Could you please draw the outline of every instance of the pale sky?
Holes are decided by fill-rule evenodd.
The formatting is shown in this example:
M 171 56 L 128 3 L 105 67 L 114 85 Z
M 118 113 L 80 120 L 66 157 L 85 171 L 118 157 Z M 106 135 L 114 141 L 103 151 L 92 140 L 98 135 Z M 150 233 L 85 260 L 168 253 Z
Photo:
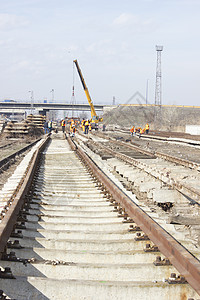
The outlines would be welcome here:
M 126 103 L 131 96 L 138 91 L 145 96 L 148 79 L 148 103 L 155 103 L 156 62 L 156 45 L 163 45 L 162 60 L 162 104 L 191 105 L 200 105 L 200 95 L 199 91 L 200 81 L 200 0 L 103 0 L 99 1 L 83 0 L 0 0 L 0 100 L 6 99 L 25 100 L 30 99 L 30 90 L 34 92 L 34 100 L 51 99 L 52 95 L 50 91 L 54 89 L 56 102 L 70 102 L 72 97 L 73 73 L 73 59 L 77 59 L 94 103 L 112 104 L 113 95 L 116 99 L 116 103 Z M 75 98 L 77 103 L 87 103 L 76 69 L 74 73 L 75 83 Z M 136 99 L 130 103 L 137 103 Z

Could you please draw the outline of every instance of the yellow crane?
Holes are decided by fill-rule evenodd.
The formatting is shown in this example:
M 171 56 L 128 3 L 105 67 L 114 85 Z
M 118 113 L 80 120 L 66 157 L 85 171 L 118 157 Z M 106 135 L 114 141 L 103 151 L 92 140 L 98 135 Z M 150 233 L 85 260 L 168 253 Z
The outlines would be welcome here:
M 93 128 L 97 129 L 98 125 L 97 125 L 98 123 L 103 121 L 103 118 L 101 118 L 98 116 L 97 115 L 91 98 L 87 87 L 85 82 L 80 68 L 77 60 L 75 60 L 73 61 L 76 66 L 81 82 L 87 98 L 89 104 L 91 109 L 91 123 L 93 123 L 92 126 L 93 124 L 96 125 L 91 127 L 95 127 Z

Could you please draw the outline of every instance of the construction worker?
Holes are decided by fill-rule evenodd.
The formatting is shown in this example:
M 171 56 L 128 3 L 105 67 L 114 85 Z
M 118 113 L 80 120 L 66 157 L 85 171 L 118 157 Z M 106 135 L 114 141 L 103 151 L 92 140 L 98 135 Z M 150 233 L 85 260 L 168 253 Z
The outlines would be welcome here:
M 92 129 L 92 125 L 90 121 L 89 123 L 89 129 L 90 133 Z
M 140 126 L 139 133 L 139 139 L 143 133 L 144 132 L 142 128 Z
M 148 122 L 145 126 L 145 133 L 148 134 L 149 132 L 149 126 Z
M 89 124 L 89 120 L 87 120 L 84 125 L 85 126 L 85 130 L 84 133 L 87 134 L 88 134 Z
M 74 122 L 71 122 L 70 125 L 70 131 L 72 134 L 73 125 L 74 127 Z
M 44 128 L 45 134 L 49 133 L 48 123 L 47 120 L 44 124 Z
M 85 122 L 87 122 L 83 119 L 81 123 L 81 126 L 84 133 L 85 131 Z
M 64 118 L 61 122 L 62 130 L 63 134 L 65 131 L 65 122 Z
M 75 135 L 76 129 L 74 123 L 72 126 L 72 137 L 76 136 Z
M 52 130 L 52 121 L 49 121 L 48 123 L 48 127 L 50 134 Z
M 130 129 L 131 135 L 132 137 L 133 135 L 134 129 L 135 127 L 134 126 Z
M 137 127 L 136 129 L 136 133 L 140 133 L 141 127 Z

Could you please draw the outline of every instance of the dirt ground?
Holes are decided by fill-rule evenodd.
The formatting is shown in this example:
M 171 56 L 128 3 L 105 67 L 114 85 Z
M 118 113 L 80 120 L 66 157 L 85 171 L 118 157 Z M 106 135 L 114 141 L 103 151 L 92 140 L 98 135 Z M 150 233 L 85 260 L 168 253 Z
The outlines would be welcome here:
M 185 132 L 185 125 L 200 125 L 200 107 L 172 106 L 168 106 L 156 107 L 152 105 L 140 105 L 136 106 L 120 106 L 108 112 L 103 115 L 104 123 L 107 125 L 113 124 L 125 127 L 132 127 L 133 125 L 137 127 L 144 127 L 147 121 L 152 129 L 170 131 L 176 131 Z

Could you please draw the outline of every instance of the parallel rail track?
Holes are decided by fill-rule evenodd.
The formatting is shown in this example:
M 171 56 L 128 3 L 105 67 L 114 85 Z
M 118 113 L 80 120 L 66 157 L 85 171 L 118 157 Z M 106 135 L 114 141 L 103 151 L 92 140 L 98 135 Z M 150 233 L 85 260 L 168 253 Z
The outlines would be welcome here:
M 0 285 L 5 294 L 12 299 L 95 299 L 139 299 L 173 299 L 175 294 L 177 299 L 185 299 L 200 296 L 200 262 L 163 229 L 126 195 L 116 185 L 89 157 L 79 146 L 68 139 L 68 144 L 66 140 L 53 139 L 46 151 L 44 142 L 39 148 L 32 159 L 27 173 L 13 197 L 13 201 L 7 213 L 0 224 L 0 250 L 2 254 L 1 267 L 5 269 L 1 274 Z M 160 251 L 168 260 L 161 258 L 156 258 Z M 177 278 L 174 267 L 180 272 L 181 276 Z M 20 227 L 23 232 L 17 232 Z M 190 285 L 186 283 L 185 278 Z
M 141 147 L 134 145 L 135 144 L 117 140 L 117 144 L 132 149 L 134 149 L 139 152 L 146 154 L 146 155 L 151 157 L 152 156 L 159 157 L 174 163 L 193 169 L 200 170 L 200 164 L 193 161 L 188 160 L 174 156 L 158 151 L 149 151 L 141 148 Z M 99 132 L 94 134 L 99 136 L 105 139 L 108 139 L 110 143 L 116 143 L 116 139 L 112 139 L 105 135 Z M 165 139 L 163 136 L 163 140 L 166 141 Z M 149 139 L 151 139 L 151 136 L 149 136 Z M 184 142 L 187 144 L 187 141 Z M 199 143 L 200 145 L 200 141 L 198 141 Z
M 200 203 L 198 199 L 199 199 L 200 195 L 200 191 L 199 191 L 191 186 L 183 183 L 173 178 L 170 178 L 170 176 L 167 171 L 165 172 L 160 172 L 159 170 L 155 170 L 155 168 L 143 162 L 138 161 L 134 154 L 132 155 L 135 157 L 132 157 L 131 151 L 129 155 L 125 154 L 122 152 L 116 151 L 107 146 L 106 146 L 101 143 L 101 148 L 104 149 L 105 153 L 109 153 L 115 157 L 116 157 L 134 166 L 135 166 L 149 174 L 150 174 L 156 178 L 158 178 L 164 183 L 174 188 L 182 193 L 185 193 L 187 196 L 197 200 L 198 203 Z M 126 144 L 125 143 L 125 147 L 132 148 L 140 153 L 145 153 L 143 154 L 147 156 L 146 158 L 150 158 L 150 159 L 154 158 L 159 157 L 168 161 L 173 162 L 177 164 L 185 166 L 192 169 L 197 169 L 199 170 L 199 166 L 196 168 L 197 164 L 193 163 L 189 161 L 178 159 L 175 157 L 159 153 L 154 156 L 153 154 L 145 150 L 140 149 L 134 146 L 133 147 Z M 139 158 L 144 158 L 140 154 Z M 111 143 L 112 145 L 112 140 Z
M 180 133 L 173 133 L 171 136 L 170 133 L 154 132 L 156 133 L 146 135 L 146 134 L 141 135 L 141 139 L 152 140 L 162 142 L 167 142 L 171 143 L 180 144 L 186 145 L 194 147 L 199 148 L 200 144 L 200 141 L 199 136 L 193 136 L 188 134 Z M 130 135 L 130 131 L 122 129 L 115 129 L 115 131 L 123 133 L 128 134 Z M 137 136 L 139 136 L 138 133 Z
M 134 151 L 143 154 L 148 158 L 152 159 L 153 158 L 160 158 L 173 163 L 183 166 L 187 168 L 196 170 L 200 172 L 200 164 L 192 161 L 180 158 L 170 155 L 157 151 L 152 152 L 141 148 L 132 144 L 125 142 L 121 141 L 117 141 L 109 138 L 101 134 L 99 135 L 108 140 L 109 144 L 100 143 L 100 148 L 104 149 L 105 152 L 110 153 L 113 157 L 117 157 L 122 160 L 135 166 L 158 178 L 166 184 L 167 184 L 179 191 L 194 199 L 199 203 L 200 191 L 190 185 L 173 179 L 172 177 L 170 181 L 170 176 L 167 171 L 163 172 L 156 171 L 155 173 L 155 168 L 151 166 L 137 160 L 137 156 L 134 155 Z M 121 151 L 116 149 L 116 147 L 121 147 Z M 125 153 L 129 151 L 130 148 L 130 153 Z M 140 158 L 146 158 L 141 156 L 140 156 Z M 94 141 L 90 142 L 95 144 Z M 133 153 L 132 155 L 131 150 Z
M 17 157 L 25 152 L 35 145 L 40 139 L 40 138 L 38 139 L 24 147 L 16 151 L 10 155 L 0 160 L 0 173 L 2 173 L 4 171 L 15 161 L 16 157 Z M 11 143 L 10 145 L 12 145 Z

